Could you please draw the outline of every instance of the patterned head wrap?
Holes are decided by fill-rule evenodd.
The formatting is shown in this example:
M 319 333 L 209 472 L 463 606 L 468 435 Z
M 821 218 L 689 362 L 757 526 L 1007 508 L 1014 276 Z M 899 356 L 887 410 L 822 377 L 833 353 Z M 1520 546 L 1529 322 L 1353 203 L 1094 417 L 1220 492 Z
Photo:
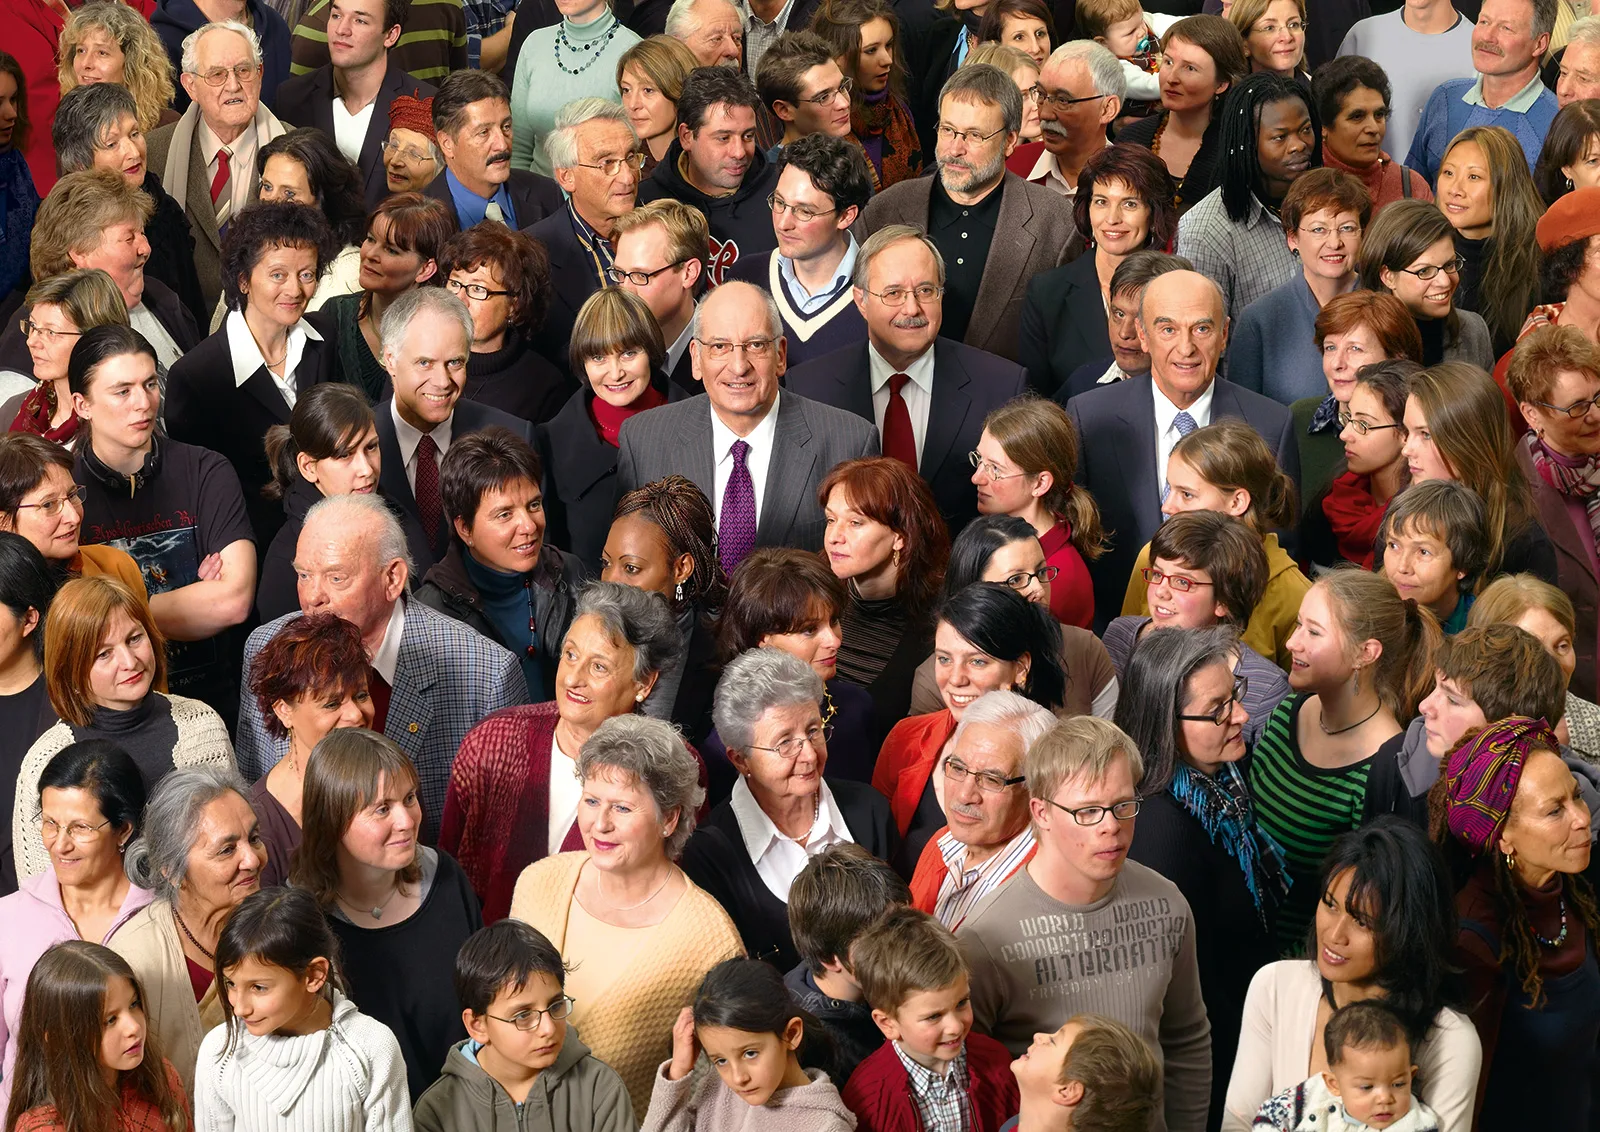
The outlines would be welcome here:
M 1560 752 L 1559 742 L 1547 722 L 1521 716 L 1513 716 L 1488 725 L 1448 755 L 1445 766 L 1447 821 L 1449 831 L 1475 858 L 1492 849 L 1505 826 L 1527 757 L 1531 751 L 1545 749 Z

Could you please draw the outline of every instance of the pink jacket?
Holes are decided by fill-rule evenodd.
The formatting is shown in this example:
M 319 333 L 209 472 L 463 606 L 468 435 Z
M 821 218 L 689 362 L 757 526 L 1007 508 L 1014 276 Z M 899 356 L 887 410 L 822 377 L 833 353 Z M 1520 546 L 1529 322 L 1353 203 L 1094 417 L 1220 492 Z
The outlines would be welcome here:
M 0 1073 L 0 1115 L 8 1110 L 16 1048 L 13 1038 L 18 1029 L 26 984 L 35 963 L 53 944 L 79 938 L 77 930 L 63 908 L 60 886 L 52 869 L 20 881 L 19 890 L 0 899 L 0 981 Z M 152 893 L 132 884 L 106 938 L 113 936 L 135 912 L 151 902 Z

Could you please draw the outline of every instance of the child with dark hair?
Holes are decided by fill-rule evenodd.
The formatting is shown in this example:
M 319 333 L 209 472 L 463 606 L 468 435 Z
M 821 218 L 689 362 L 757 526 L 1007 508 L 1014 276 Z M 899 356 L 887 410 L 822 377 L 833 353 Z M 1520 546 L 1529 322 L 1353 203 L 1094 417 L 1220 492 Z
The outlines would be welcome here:
M 520 920 L 506 919 L 475 932 L 461 947 L 455 963 L 455 986 L 469 1038 L 451 1048 L 439 1079 L 420 1096 L 413 1116 L 418 1132 L 493 1132 L 505 1128 L 538 1128 L 556 1132 L 634 1132 L 638 1124 L 625 1086 L 616 1071 L 592 1055 L 568 1020 L 574 1000 L 564 994 L 566 967 L 557 949 L 543 934 Z

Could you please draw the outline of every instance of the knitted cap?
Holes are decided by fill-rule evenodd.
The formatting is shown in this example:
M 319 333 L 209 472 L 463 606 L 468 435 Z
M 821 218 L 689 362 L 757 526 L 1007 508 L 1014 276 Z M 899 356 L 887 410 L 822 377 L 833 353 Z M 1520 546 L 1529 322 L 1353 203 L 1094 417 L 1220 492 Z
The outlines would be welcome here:
M 1452 835 L 1475 857 L 1492 850 L 1505 826 L 1528 753 L 1543 749 L 1560 752 L 1560 744 L 1547 722 L 1516 715 L 1490 724 L 1449 754 L 1445 766 L 1447 826 Z
M 1570 243 L 1600 233 L 1600 186 L 1575 189 L 1556 200 L 1538 221 L 1536 228 L 1536 239 L 1542 251 L 1550 253 Z
M 431 141 L 436 141 L 436 134 L 432 117 L 433 96 L 425 97 L 399 95 L 391 103 L 389 114 L 391 128 L 406 128 L 423 134 Z

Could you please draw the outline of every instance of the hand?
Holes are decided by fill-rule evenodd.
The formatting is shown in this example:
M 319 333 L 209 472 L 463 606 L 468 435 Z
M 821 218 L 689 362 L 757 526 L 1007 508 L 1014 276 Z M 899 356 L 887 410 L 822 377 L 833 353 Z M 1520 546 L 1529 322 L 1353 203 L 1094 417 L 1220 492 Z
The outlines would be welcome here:
M 667 1072 L 667 1078 L 672 1081 L 678 1081 L 687 1076 L 692 1070 L 699 1051 L 695 1030 L 692 1007 L 684 1007 L 674 1024 L 673 1030 L 672 1057 Z
M 223 571 L 223 561 L 220 553 L 213 553 L 206 556 L 199 565 L 197 570 L 198 580 L 205 581 L 221 579 Z

